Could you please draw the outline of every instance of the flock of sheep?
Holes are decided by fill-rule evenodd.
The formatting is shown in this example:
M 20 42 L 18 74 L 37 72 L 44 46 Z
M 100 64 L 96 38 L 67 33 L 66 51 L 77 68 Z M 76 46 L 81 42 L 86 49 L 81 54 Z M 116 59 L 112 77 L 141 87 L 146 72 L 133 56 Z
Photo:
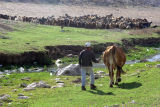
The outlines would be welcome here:
M 16 16 L 12 16 L 1 14 L 0 13 L 0 18 L 9 20 L 13 20 L 26 22 L 30 22 L 35 23 L 48 25 L 63 26 L 76 27 L 81 28 L 98 29 L 111 29 L 115 28 L 124 29 L 140 29 L 150 27 L 150 26 L 152 22 L 148 22 L 147 19 L 142 19 L 138 18 L 136 19 L 128 18 L 122 17 L 124 16 L 118 17 L 114 17 L 112 14 L 104 16 L 92 15 L 87 15 L 76 17 L 69 16 L 68 14 L 63 15 L 65 16 L 61 16 L 57 18 L 53 17 L 55 16 L 50 16 L 46 18 L 44 17 L 40 18 L 36 17 Z

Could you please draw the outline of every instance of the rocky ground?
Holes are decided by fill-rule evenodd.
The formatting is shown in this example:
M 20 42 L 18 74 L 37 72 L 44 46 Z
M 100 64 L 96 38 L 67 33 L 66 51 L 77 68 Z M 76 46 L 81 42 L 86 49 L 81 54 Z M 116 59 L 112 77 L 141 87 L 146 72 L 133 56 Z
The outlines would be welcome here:
M 124 16 L 124 17 L 137 18 L 145 18 L 149 20 L 147 21 L 151 21 L 154 23 L 151 25 L 160 25 L 160 8 L 158 7 L 129 7 L 125 6 L 121 7 L 101 6 L 84 5 L 61 5 L 63 4 L 57 5 L 38 4 L 25 3 L 21 3 L 3 2 L 1 0 L 0 5 L 0 13 L 3 14 L 13 15 L 20 16 L 24 16 L 41 17 L 45 17 L 53 15 L 56 17 L 61 16 L 67 13 L 68 14 L 72 16 L 80 16 L 90 14 L 97 14 L 101 16 L 107 15 L 112 13 L 115 17 Z

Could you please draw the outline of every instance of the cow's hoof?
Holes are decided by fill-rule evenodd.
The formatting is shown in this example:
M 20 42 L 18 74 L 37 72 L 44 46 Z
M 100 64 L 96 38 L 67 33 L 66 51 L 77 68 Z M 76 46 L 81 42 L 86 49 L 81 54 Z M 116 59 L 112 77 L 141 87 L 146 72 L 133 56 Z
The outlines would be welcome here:
M 114 85 L 110 84 L 110 88 L 113 88 L 113 86 Z
M 121 78 L 118 78 L 118 82 L 121 82 Z
M 118 86 L 118 83 L 116 83 L 114 84 Z

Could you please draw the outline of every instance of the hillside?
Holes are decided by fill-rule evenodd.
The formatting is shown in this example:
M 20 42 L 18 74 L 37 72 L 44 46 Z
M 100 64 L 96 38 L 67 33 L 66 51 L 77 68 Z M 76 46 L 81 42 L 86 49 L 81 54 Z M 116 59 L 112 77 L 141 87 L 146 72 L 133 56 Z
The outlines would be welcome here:
M 42 3 L 70 3 L 74 4 L 74 3 L 78 4 L 85 3 L 85 4 L 87 3 L 91 3 L 97 5 L 112 5 L 116 6 L 123 5 L 140 6 L 160 6 L 160 1 L 158 0 L 2 0 L 0 1 L 15 2 L 27 2 Z

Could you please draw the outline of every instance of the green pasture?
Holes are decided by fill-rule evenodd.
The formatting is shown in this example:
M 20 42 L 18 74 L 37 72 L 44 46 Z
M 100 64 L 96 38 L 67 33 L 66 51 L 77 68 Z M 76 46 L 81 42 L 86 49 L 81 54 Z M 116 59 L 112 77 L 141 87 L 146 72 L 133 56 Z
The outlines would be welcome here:
M 60 26 L 51 26 L 35 24 L 19 22 L 13 22 L 5 20 L 0 20 L 3 25 L 8 26 L 14 30 L 10 30 L 12 31 L 6 30 L 7 31 L 0 30 L 0 52 L 5 53 L 22 53 L 28 51 L 43 51 L 45 50 L 45 46 L 67 45 L 84 45 L 84 43 L 89 41 L 93 44 L 104 43 L 108 42 L 121 43 L 121 39 L 128 38 L 142 38 L 155 37 L 159 37 L 158 33 L 151 32 L 151 34 L 147 35 L 143 33 L 142 34 L 136 33 L 135 32 L 131 34 L 131 30 L 120 30 L 116 29 L 112 30 L 93 29 L 76 28 L 70 27 L 64 27 L 64 31 L 61 31 L 61 30 Z

